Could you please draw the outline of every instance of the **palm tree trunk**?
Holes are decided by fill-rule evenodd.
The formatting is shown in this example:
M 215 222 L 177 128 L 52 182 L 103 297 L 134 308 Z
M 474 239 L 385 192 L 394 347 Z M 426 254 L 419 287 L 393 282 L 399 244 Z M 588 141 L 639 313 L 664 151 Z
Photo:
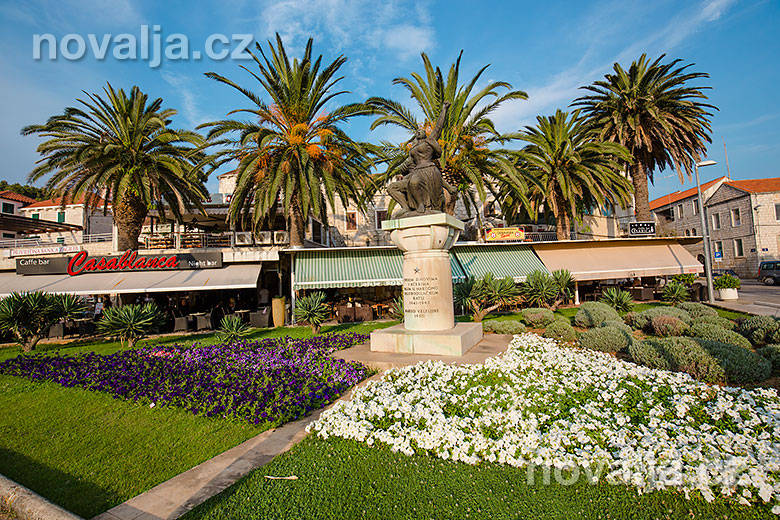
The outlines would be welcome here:
M 303 216 L 299 201 L 297 196 L 293 195 L 291 202 L 289 221 L 290 247 L 301 247 L 304 245 L 305 233 L 305 225 Z
M 649 200 L 648 177 L 643 164 L 638 159 L 631 166 L 630 170 L 632 182 L 634 187 L 635 211 L 635 216 L 638 221 L 648 221 L 652 220 L 649 204 Z
M 570 222 L 565 210 L 566 204 L 562 197 L 556 195 L 556 208 L 553 208 L 554 216 L 556 223 L 556 236 L 557 240 L 570 240 Z
M 114 203 L 113 214 L 114 222 L 117 227 L 118 248 L 120 251 L 131 250 L 136 250 L 138 247 L 138 241 L 144 221 L 148 213 L 148 209 L 141 198 L 135 194 L 125 192 L 121 198 Z

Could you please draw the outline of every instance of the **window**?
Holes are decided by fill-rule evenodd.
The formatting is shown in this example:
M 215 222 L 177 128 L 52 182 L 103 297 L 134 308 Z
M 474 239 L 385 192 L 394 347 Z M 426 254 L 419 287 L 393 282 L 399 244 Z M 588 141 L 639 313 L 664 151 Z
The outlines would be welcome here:
M 739 227 L 741 224 L 741 219 L 740 210 L 737 208 L 731 210 L 731 223 L 732 227 Z
M 776 220 L 779 221 L 780 221 L 780 204 L 775 204 L 775 210 Z
M 681 204 L 680 203 L 677 207 L 677 217 L 678 219 L 682 219 L 684 216 L 683 205 Z
M 34 219 L 40 219 L 40 215 L 39 213 L 35 213 L 31 215 L 31 218 Z
M 14 212 L 14 205 L 10 203 L 3 202 L 2 205 L 2 213 L 9 214 L 13 214 Z
M 714 255 L 712 256 L 717 256 L 718 252 L 721 258 L 722 258 L 723 252 L 723 245 L 722 241 L 717 241 L 713 243 L 713 251 Z
M 386 220 L 388 216 L 387 211 L 386 209 L 377 209 L 375 213 L 376 219 L 376 229 L 381 231 L 382 227 L 382 222 Z
M 734 253 L 735 257 L 744 257 L 743 243 L 742 239 L 734 239 Z
M 697 198 L 693 200 L 692 205 L 692 214 L 695 216 L 699 214 L 698 199 L 699 198 Z
M 346 229 L 349 231 L 357 229 L 357 213 L 354 211 L 347 211 L 346 214 Z
M 65 221 L 65 212 L 58 212 L 57 217 L 57 222 L 60 223 L 64 223 Z
M 689 229 L 685 229 L 685 236 L 690 236 L 690 231 Z
M 5 239 L 11 239 L 15 238 L 15 237 L 14 233 L 3 233 L 2 236 Z
M 692 236 L 697 236 L 697 232 L 696 228 L 692 228 Z
M 721 228 L 720 214 L 718 213 L 713 213 L 712 217 L 712 221 L 713 229 L 716 230 L 720 230 Z
M 65 238 L 63 237 L 58 237 L 56 240 L 57 243 L 60 244 L 64 244 L 65 242 Z
M 312 219 L 312 241 L 316 243 L 323 244 L 323 226 L 319 221 Z

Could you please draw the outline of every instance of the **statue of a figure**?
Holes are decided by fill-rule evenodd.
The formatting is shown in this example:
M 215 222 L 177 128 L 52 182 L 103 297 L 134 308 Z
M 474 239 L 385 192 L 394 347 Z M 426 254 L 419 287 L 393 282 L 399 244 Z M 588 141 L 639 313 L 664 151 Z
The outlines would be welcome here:
M 445 207 L 444 188 L 452 194 L 457 191 L 443 179 L 442 174 L 437 162 L 442 153 L 442 149 L 438 142 L 446 118 L 450 103 L 444 102 L 438 119 L 430 135 L 426 136 L 424 129 L 419 129 L 411 141 L 409 155 L 399 167 L 399 173 L 404 174 L 403 179 L 389 184 L 387 188 L 388 194 L 401 206 L 401 210 L 393 216 L 397 218 L 416 216 L 443 212 Z

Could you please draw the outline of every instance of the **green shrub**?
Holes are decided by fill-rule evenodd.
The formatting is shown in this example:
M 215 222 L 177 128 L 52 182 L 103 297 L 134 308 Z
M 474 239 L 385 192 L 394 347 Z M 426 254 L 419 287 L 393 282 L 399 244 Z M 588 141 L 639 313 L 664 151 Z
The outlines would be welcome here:
M 608 326 L 589 329 L 581 334 L 579 338 L 578 345 L 588 349 L 614 353 L 623 350 L 628 347 L 633 340 L 632 335 L 621 328 Z
M 294 314 L 297 320 L 310 326 L 314 335 L 318 334 L 322 325 L 329 318 L 329 308 L 325 302 L 326 296 L 324 292 L 320 291 L 316 291 L 298 299 L 295 309 Z
M 733 331 L 722 328 L 714 325 L 697 321 L 688 330 L 687 335 L 706 340 L 717 341 L 742 347 L 748 349 L 752 348 L 751 343 L 743 336 Z
M 603 322 L 611 320 L 620 320 L 620 317 L 616 310 L 604 303 L 598 302 L 584 302 L 580 307 L 575 316 L 575 325 L 585 328 L 599 327 Z
M 455 285 L 453 289 L 454 302 L 470 313 L 474 322 L 481 322 L 489 313 L 517 302 L 521 292 L 512 278 L 508 277 L 499 279 L 489 272 L 479 278 L 470 277 Z
M 715 325 L 728 330 L 734 330 L 736 326 L 735 322 L 729 319 L 718 316 L 703 316 L 696 318 L 696 323 L 704 323 L 712 325 Z
M 728 274 L 723 274 L 715 279 L 713 283 L 713 287 L 717 290 L 724 289 L 739 289 L 741 285 L 740 279 L 732 275 Z
M 780 327 L 778 327 L 778 328 L 771 332 L 767 334 L 765 338 L 765 342 L 768 344 L 780 344 Z
M 117 338 L 123 343 L 127 342 L 129 349 L 135 348 L 137 341 L 154 331 L 162 324 L 164 320 L 157 306 L 153 303 L 141 304 L 126 305 L 106 308 L 96 326 L 100 333 Z
M 568 321 L 560 320 L 556 320 L 547 326 L 547 327 L 543 335 L 545 337 L 555 339 L 564 342 L 571 342 L 576 341 L 577 337 L 576 332 Z
M 773 333 L 780 328 L 780 323 L 774 318 L 770 316 L 753 316 L 740 322 L 736 330 L 748 339 L 754 345 L 760 345 L 769 342 L 770 338 L 773 337 Z
M 679 372 L 685 372 L 695 379 L 709 383 L 726 383 L 726 373 L 719 363 L 717 359 L 692 338 L 676 337 L 667 338 L 649 338 L 641 342 L 635 341 L 629 347 L 629 353 L 635 362 L 654 368 Z
M 682 303 L 690 299 L 690 294 L 686 286 L 676 281 L 671 281 L 664 286 L 662 294 L 662 299 L 667 302 L 674 304 Z
M 530 326 L 534 328 L 544 328 L 555 320 L 555 315 L 551 310 L 543 308 L 533 307 L 521 310 L 522 319 Z
M 391 318 L 400 322 L 404 322 L 405 318 L 404 305 L 403 296 L 398 296 L 391 302 L 389 313 Z
M 696 302 L 681 302 L 676 306 L 686 311 L 694 319 L 706 316 L 717 317 L 718 315 L 717 311 L 713 308 L 703 304 Z
M 728 382 L 740 384 L 765 381 L 771 374 L 772 363 L 752 350 L 719 341 L 711 341 L 697 338 L 696 341 L 716 359 L 725 372 Z
M 652 316 L 650 328 L 655 335 L 663 337 L 676 336 L 680 336 L 684 334 L 688 328 L 688 325 L 677 317 L 665 315 Z
M 637 313 L 633 312 L 626 315 L 626 322 L 635 329 L 644 330 L 648 332 L 652 332 L 651 325 L 651 321 L 653 317 L 662 315 L 675 317 L 687 324 L 690 324 L 692 320 L 690 315 L 684 310 L 678 307 L 664 306 L 658 306 Z
M 555 271 L 550 274 L 546 272 L 538 270 L 534 271 L 528 275 L 520 290 L 526 302 L 535 307 L 547 307 L 555 309 L 561 304 L 570 299 L 572 295 L 572 288 L 574 284 L 574 280 L 571 274 L 568 270 L 563 269 Z
M 84 309 L 84 303 L 81 298 L 62 294 L 53 294 L 37 291 L 31 292 L 15 292 L 0 300 L 0 331 L 12 335 L 22 347 L 23 351 L 28 352 L 34 349 L 39 341 L 47 335 L 50 327 L 62 319 L 75 316 Z
M 672 276 L 672 280 L 686 286 L 690 286 L 696 281 L 697 275 L 693 273 L 683 273 L 677 274 Z
M 613 287 L 611 287 L 604 291 L 603 295 L 600 300 L 601 302 L 606 304 L 613 308 L 619 313 L 630 312 L 634 305 L 633 298 L 629 292 Z
M 228 343 L 237 341 L 248 336 L 251 331 L 249 326 L 243 322 L 240 316 L 234 315 L 226 315 L 221 320 L 216 336 L 219 341 Z
M 770 344 L 758 349 L 757 353 L 769 361 L 775 371 L 780 369 L 780 345 L 776 344 Z
M 483 321 L 483 331 L 499 334 L 520 334 L 526 332 L 526 328 L 524 324 L 517 320 L 500 320 L 490 319 L 492 320 Z

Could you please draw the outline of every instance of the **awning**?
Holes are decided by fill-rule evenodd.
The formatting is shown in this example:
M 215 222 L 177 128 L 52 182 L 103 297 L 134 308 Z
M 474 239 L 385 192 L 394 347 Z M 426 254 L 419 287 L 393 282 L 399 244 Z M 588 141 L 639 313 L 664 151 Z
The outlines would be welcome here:
M 0 273 L 0 296 L 6 296 L 12 292 L 33 291 L 43 291 L 51 293 L 67 293 L 80 295 L 194 291 L 227 289 L 256 288 L 261 266 L 257 264 L 232 264 L 219 269 L 184 270 L 178 271 L 152 271 L 84 274 L 76 276 L 62 275 L 36 275 L 24 276 L 11 272 Z
M 576 280 L 583 281 L 671 275 L 685 273 L 702 273 L 703 267 L 683 246 L 675 242 L 636 241 L 623 243 L 594 241 L 586 243 L 552 243 L 533 245 L 534 250 L 550 271 L 561 269 L 568 269 Z
M 77 225 L 30 218 L 18 215 L 0 213 L 0 229 L 24 234 L 32 234 L 52 232 L 56 232 L 77 231 L 83 228 Z
M 293 290 L 324 288 L 392 286 L 402 286 L 402 274 L 403 254 L 398 248 L 372 247 L 363 248 L 352 247 L 348 248 L 323 248 L 295 251 L 294 281 Z M 450 255 L 453 279 L 456 283 L 466 278 L 456 260 Z
M 498 278 L 510 277 L 517 282 L 525 281 L 527 275 L 537 270 L 544 272 L 549 272 L 545 266 L 536 255 L 529 245 L 474 245 L 472 246 L 455 246 L 452 251 L 462 267 L 465 274 L 479 279 L 486 274 L 491 273 Z

